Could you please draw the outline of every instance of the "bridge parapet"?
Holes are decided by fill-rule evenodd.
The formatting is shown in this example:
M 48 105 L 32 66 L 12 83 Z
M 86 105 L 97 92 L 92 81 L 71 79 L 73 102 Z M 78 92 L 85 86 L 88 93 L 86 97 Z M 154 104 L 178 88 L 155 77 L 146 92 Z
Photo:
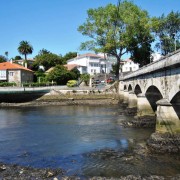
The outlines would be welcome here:
M 124 80 L 130 79 L 134 77 L 136 77 L 142 75 L 148 74 L 156 71 L 160 71 L 162 69 L 167 68 L 167 69 L 172 67 L 173 66 L 180 66 L 180 50 L 179 50 L 177 51 L 176 51 L 162 58 L 157 61 L 151 63 L 145 66 L 144 66 L 138 70 L 128 74 L 123 77 L 120 78 L 121 81 Z

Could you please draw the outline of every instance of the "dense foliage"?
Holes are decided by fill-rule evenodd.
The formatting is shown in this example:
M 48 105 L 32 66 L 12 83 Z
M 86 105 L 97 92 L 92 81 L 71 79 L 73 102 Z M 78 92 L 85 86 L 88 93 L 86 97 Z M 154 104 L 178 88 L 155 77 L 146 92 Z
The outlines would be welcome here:
M 88 84 L 90 79 L 90 75 L 88 74 L 81 74 L 80 77 L 81 81 L 84 81 L 87 86 Z
M 175 12 L 171 11 L 166 17 L 164 14 L 160 17 L 155 17 L 152 19 L 153 25 L 153 31 L 158 40 L 156 44 L 156 48 L 161 51 L 162 56 L 163 55 L 167 55 L 167 54 L 172 52 L 175 50 L 180 48 L 180 40 L 179 42 L 180 34 L 180 14 L 179 12 Z
M 70 53 L 66 53 L 63 57 L 64 62 L 66 65 L 67 61 L 68 60 L 69 60 L 73 58 L 77 57 L 77 52 L 68 52 Z
M 70 71 L 68 71 L 67 68 L 62 65 L 56 65 L 53 69 L 53 70 L 49 72 L 46 78 L 47 78 L 47 80 L 51 82 L 52 81 L 56 82 L 59 85 L 64 85 L 66 84 L 68 80 L 77 79 L 78 76 L 74 73 L 76 72 Z
M 66 85 L 69 87 L 72 87 L 77 86 L 77 81 L 75 80 L 69 80 Z
M 15 60 L 21 60 L 23 58 L 20 56 L 16 56 L 12 59 Z
M 37 68 L 41 65 L 43 66 L 45 70 L 49 70 L 48 69 L 55 66 L 59 64 L 60 65 L 64 64 L 63 59 L 59 56 L 55 54 L 51 53 L 42 53 L 44 54 L 40 54 L 35 57 L 35 61 L 33 65 L 34 68 L 37 69 L 39 69 Z
M 7 60 L 7 58 L 5 56 L 1 55 L 0 56 L 0 63 L 8 61 Z
M 124 1 L 116 6 L 111 4 L 104 7 L 100 7 L 96 9 L 89 9 L 87 13 L 88 13 L 88 17 L 86 21 L 83 25 L 79 26 L 78 31 L 82 33 L 83 35 L 87 36 L 92 39 L 81 44 L 81 49 L 86 49 L 93 50 L 99 52 L 107 53 L 114 56 L 117 60 L 117 64 L 115 73 L 117 78 L 119 78 L 119 72 L 120 62 L 123 55 L 129 52 L 135 52 L 134 47 L 142 47 L 142 46 L 146 40 L 151 40 L 150 27 L 150 19 L 147 12 L 142 10 L 137 6 L 131 2 Z
M 0 87 L 9 87 L 16 86 L 16 83 L 12 82 L 0 82 Z

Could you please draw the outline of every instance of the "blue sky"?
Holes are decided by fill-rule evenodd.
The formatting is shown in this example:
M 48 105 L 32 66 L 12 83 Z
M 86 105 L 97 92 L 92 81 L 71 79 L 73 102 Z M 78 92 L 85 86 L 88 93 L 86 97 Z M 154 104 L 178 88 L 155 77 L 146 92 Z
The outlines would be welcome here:
M 39 50 L 44 48 L 54 53 L 64 55 L 69 52 L 77 52 L 80 54 L 85 53 L 79 50 L 80 43 L 85 41 L 87 37 L 85 37 L 77 31 L 78 26 L 80 26 L 86 20 L 87 16 L 87 10 L 90 8 L 96 8 L 107 5 L 109 3 L 117 4 L 117 0 L 0 0 L 0 26 L 0 55 L 4 55 L 7 50 L 9 54 L 9 58 L 14 57 L 19 54 L 17 50 L 20 41 L 24 40 L 29 42 L 33 46 L 34 50 L 32 55 L 28 55 L 29 58 L 31 58 L 38 54 Z M 165 15 L 171 12 L 172 10 L 176 12 L 180 10 L 180 0 L 134 0 L 133 2 L 143 9 L 148 11 L 150 16 L 160 16 L 164 13 Z

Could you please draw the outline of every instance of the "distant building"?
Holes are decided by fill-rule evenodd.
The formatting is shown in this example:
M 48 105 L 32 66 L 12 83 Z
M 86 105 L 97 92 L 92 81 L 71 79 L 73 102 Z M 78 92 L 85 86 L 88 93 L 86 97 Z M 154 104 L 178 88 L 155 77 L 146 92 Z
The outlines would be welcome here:
M 163 57 L 160 53 L 156 52 L 157 53 L 152 53 L 151 56 L 151 61 L 153 62 L 158 60 L 162 58 Z
M 16 63 L 17 63 L 24 66 L 24 61 L 26 60 L 22 59 L 19 59 L 21 60 L 14 60 L 11 62 Z M 33 64 L 35 60 L 33 59 L 27 59 L 27 61 L 28 65 L 32 65 Z
M 77 68 L 80 72 L 82 74 L 87 73 L 91 75 L 102 73 L 106 73 L 109 74 L 111 72 L 112 68 L 112 64 L 116 63 L 115 62 L 110 60 L 107 56 L 103 54 L 98 54 L 89 53 L 85 54 L 79 55 L 78 56 L 74 58 L 67 61 L 67 65 L 74 64 L 78 65 Z
M 33 82 L 34 71 L 33 73 L 33 71 L 18 64 L 13 63 L 9 62 L 2 62 L 4 63 L 0 63 L 0 81 L 7 82 L 15 82 L 15 83 L 20 85 L 21 83 L 32 82 Z
M 122 66 L 121 64 L 122 68 L 122 72 L 125 73 L 123 72 L 128 72 L 135 71 L 139 69 L 139 64 L 138 63 L 134 63 L 131 59 L 127 59 L 120 62 L 122 62 Z

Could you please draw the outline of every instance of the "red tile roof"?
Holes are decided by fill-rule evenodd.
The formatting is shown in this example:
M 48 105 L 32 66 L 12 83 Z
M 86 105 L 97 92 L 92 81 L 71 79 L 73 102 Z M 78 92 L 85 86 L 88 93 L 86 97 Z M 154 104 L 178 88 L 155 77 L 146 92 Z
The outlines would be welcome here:
M 71 71 L 73 69 L 76 67 L 80 66 L 76 64 L 64 64 L 66 65 L 62 65 L 67 68 L 67 70 Z M 51 72 L 54 68 L 55 67 L 52 67 L 45 72 L 47 73 Z
M 25 68 L 25 67 L 18 64 L 7 62 L 2 62 L 4 63 L 0 63 L 0 70 L 8 70 L 17 69 L 24 70 L 28 71 L 33 72 L 33 71 L 27 68 Z
M 95 57 L 102 58 L 102 56 L 96 54 L 90 53 L 85 53 L 87 54 L 78 55 L 78 57 Z
M 67 64 L 63 66 L 66 67 L 69 71 L 73 69 L 79 65 L 76 64 Z

